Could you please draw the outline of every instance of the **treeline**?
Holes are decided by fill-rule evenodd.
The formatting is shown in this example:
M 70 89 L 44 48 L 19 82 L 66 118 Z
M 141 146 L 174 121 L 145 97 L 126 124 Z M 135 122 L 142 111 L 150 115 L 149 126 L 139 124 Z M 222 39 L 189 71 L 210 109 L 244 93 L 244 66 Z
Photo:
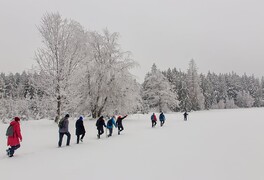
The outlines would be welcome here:
M 162 72 L 158 70 L 155 64 L 152 67 L 151 72 L 148 73 L 143 84 L 143 98 L 145 103 L 149 105 L 149 107 L 160 111 L 185 111 L 209 109 L 239 108 L 258 107 L 264 106 L 264 78 L 262 77 L 261 79 L 254 77 L 254 75 L 249 76 L 245 74 L 240 76 L 233 72 L 224 74 L 216 74 L 212 72 L 208 72 L 206 75 L 202 74 L 198 74 L 196 65 L 193 59 L 191 60 L 187 72 L 183 72 L 174 68 L 170 68 L 167 70 Z
M 32 79 L 40 75 L 36 74 L 29 73 L 25 72 L 19 73 L 14 73 L 16 74 L 11 73 L 7 75 L 3 73 L 0 74 L 0 117 L 2 121 L 18 116 L 25 120 L 25 119 L 32 118 L 38 119 L 48 117 L 45 111 L 49 111 L 52 112 L 52 104 L 49 102 L 45 102 L 48 100 L 44 92 L 34 86 Z
M 259 79 L 253 76 L 244 75 L 240 76 L 235 73 L 217 74 L 209 71 L 206 75 L 198 74 L 195 62 L 191 60 L 187 72 L 180 71 L 174 68 L 163 71 L 158 70 L 154 63 L 150 71 L 146 74 L 144 82 L 141 84 L 134 82 L 134 85 L 125 87 L 128 89 L 133 87 L 133 93 L 129 92 L 128 94 L 132 94 L 129 102 L 126 97 L 126 90 L 123 91 L 123 95 L 115 92 L 115 90 L 108 89 L 111 99 L 119 99 L 120 104 L 116 104 L 112 101 L 102 109 L 102 114 L 119 113 L 122 108 L 122 113 L 134 113 L 138 112 L 145 113 L 151 111 L 177 112 L 178 111 L 194 111 L 206 109 L 224 109 L 237 108 L 260 107 L 264 107 L 264 78 Z M 0 117 L 2 121 L 7 120 L 18 115 L 24 119 L 36 119 L 47 118 L 54 119 L 56 116 L 56 106 L 57 102 L 53 100 L 52 95 L 45 93 L 44 89 L 40 89 L 36 83 L 41 75 L 36 73 L 25 72 L 21 73 L 9 74 L 0 73 Z M 91 113 L 91 109 L 80 101 L 79 97 L 75 97 L 68 102 L 63 107 L 63 112 L 70 112 L 74 114 L 82 113 L 86 115 Z M 133 107 L 124 104 L 133 104 Z M 71 93 L 64 95 L 69 97 Z

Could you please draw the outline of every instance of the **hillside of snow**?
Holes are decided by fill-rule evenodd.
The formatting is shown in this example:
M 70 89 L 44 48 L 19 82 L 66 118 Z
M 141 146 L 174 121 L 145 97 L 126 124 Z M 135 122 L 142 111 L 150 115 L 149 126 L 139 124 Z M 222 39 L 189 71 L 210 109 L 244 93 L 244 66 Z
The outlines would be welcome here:
M 182 113 L 165 114 L 166 120 L 164 127 L 160 127 L 159 122 L 155 128 L 151 128 L 150 115 L 129 115 L 123 122 L 125 130 L 117 136 L 117 129 L 114 129 L 113 136 L 107 139 L 104 133 L 101 139 L 96 138 L 97 131 L 94 120 L 85 119 L 84 124 L 87 132 L 83 143 L 77 145 L 74 126 L 76 118 L 70 118 L 71 146 L 65 147 L 66 136 L 64 136 L 62 149 L 57 147 L 58 139 L 58 126 L 53 121 L 47 120 L 29 121 L 21 122 L 23 141 L 20 148 L 15 153 L 14 157 L 10 158 L 5 155 L 5 148 L 7 150 L 5 132 L 9 124 L 0 124 L 0 180 L 53 180 L 57 179 L 72 180 L 82 179 L 89 180 L 264 180 L 264 122 L 263 118 L 264 108 L 254 108 L 250 109 L 214 110 L 189 113 L 188 121 L 183 121 Z

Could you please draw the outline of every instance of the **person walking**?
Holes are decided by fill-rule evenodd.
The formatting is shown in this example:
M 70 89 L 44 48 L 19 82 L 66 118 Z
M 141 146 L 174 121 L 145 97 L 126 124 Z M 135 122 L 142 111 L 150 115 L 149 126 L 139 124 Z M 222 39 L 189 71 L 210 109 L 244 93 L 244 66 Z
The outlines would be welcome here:
M 162 127 L 165 122 L 165 116 L 163 112 L 161 112 L 160 116 L 159 114 L 160 126 Z
M 188 113 L 185 111 L 184 115 L 183 113 L 184 117 L 184 121 L 188 121 L 187 120 Z
M 106 126 L 109 131 L 108 137 L 112 136 L 113 128 L 113 126 L 117 127 L 115 120 L 115 116 L 111 116 L 113 117 L 109 119 L 107 123 L 107 126 Z
M 151 116 L 152 126 L 152 128 L 156 126 L 157 122 L 157 118 L 154 112 Z
M 59 138 L 58 147 L 61 147 L 63 138 L 64 135 L 68 136 L 67 137 L 66 147 L 67 146 L 71 145 L 70 144 L 71 135 L 68 128 L 69 124 L 69 114 L 66 114 L 65 117 L 62 118 L 59 123 Z
M 82 142 L 86 132 L 85 129 L 84 125 L 83 124 L 83 116 L 80 116 L 78 120 L 76 120 L 75 126 L 76 130 L 77 142 L 78 145 L 79 143 L 80 140 Z
M 20 148 L 20 142 L 22 142 L 22 138 L 20 126 L 20 119 L 19 117 L 15 117 L 13 121 L 10 124 L 10 128 L 11 128 L 13 132 L 11 132 L 12 134 L 7 137 L 7 146 L 11 146 L 5 151 L 7 151 L 7 155 L 10 157 L 13 157 L 15 150 L 18 150 L 16 149 Z
M 120 132 L 124 130 L 123 123 L 122 125 L 123 118 L 124 120 L 127 116 L 126 114 L 125 116 L 121 117 L 123 116 L 118 116 L 116 123 L 116 124 L 118 128 L 118 135 L 120 135 Z
M 104 117 L 103 116 L 99 116 L 101 117 L 97 120 L 96 125 L 97 127 L 98 133 L 97 136 L 99 140 L 100 138 L 100 134 L 101 136 L 104 132 L 104 127 L 106 127 Z

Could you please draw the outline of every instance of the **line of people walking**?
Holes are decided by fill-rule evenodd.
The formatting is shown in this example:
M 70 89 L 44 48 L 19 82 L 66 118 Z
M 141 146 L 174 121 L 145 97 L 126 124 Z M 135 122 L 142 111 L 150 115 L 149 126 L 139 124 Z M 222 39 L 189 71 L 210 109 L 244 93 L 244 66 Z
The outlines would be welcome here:
M 8 157 L 13 157 L 14 154 L 16 149 L 20 148 L 20 142 L 22 142 L 22 136 L 20 126 L 20 117 L 16 117 L 11 121 L 6 133 L 7 139 L 7 146 L 11 146 L 6 150 Z M 119 115 L 116 119 L 113 115 L 107 122 L 107 124 L 105 124 L 104 116 L 100 116 L 98 120 L 96 122 L 97 132 L 98 130 L 97 138 L 100 139 L 100 135 L 104 134 L 104 128 L 106 128 L 109 132 L 106 137 L 111 137 L 113 132 L 113 127 L 118 128 L 118 135 L 121 135 L 120 134 L 124 129 L 122 121 L 127 117 L 127 115 L 123 116 L 123 117 Z M 59 136 L 58 147 L 61 147 L 64 135 L 66 135 L 67 139 L 66 142 L 66 146 L 70 146 L 71 135 L 69 131 L 69 114 L 66 114 L 59 122 L 58 124 L 59 128 Z M 77 143 L 78 145 L 80 141 L 82 142 L 86 132 L 83 122 L 83 116 L 81 116 L 76 120 L 75 125 L 75 134 L 77 138 Z M 162 111 L 159 116 L 160 126 L 162 127 L 164 124 L 166 119 L 164 114 Z M 151 116 L 152 128 L 156 126 L 157 122 L 157 118 L 154 112 Z M 188 113 L 186 112 L 182 115 L 184 115 L 184 121 L 188 121 L 187 120 Z
M 114 127 L 118 128 L 118 134 L 119 136 L 122 130 L 123 132 L 124 128 L 122 122 L 127 116 L 127 115 L 123 116 L 118 116 L 116 122 L 115 120 L 115 116 L 112 116 L 107 122 L 107 124 L 105 124 L 104 116 L 100 116 L 98 120 L 96 122 L 96 126 L 98 131 L 97 138 L 100 139 L 100 137 L 103 133 L 104 135 L 104 129 L 105 127 L 108 131 L 109 129 L 109 134 L 106 136 L 108 137 L 112 136 L 113 128 Z M 58 147 L 61 147 L 64 135 L 68 136 L 67 137 L 66 146 L 68 146 L 70 145 L 71 135 L 69 131 L 69 114 L 66 114 L 59 122 L 58 127 L 59 125 L 59 138 Z M 77 143 L 78 145 L 80 141 L 82 142 L 86 132 L 83 123 L 83 116 L 80 116 L 77 120 L 75 124 L 76 131 L 75 132 L 75 133 L 77 137 Z
M 109 134 L 107 135 L 108 137 L 112 136 L 113 128 L 114 127 L 118 128 L 118 135 L 120 135 L 121 131 L 125 130 L 124 129 L 122 121 L 128 116 L 126 114 L 125 116 L 121 117 L 123 116 L 118 116 L 116 122 L 115 120 L 115 116 L 112 116 L 107 122 L 107 124 L 105 124 L 105 121 L 103 116 L 102 116 L 97 120 L 96 124 L 98 132 L 97 136 L 98 138 L 99 140 L 100 138 L 100 137 L 104 132 L 104 127 L 109 130 Z

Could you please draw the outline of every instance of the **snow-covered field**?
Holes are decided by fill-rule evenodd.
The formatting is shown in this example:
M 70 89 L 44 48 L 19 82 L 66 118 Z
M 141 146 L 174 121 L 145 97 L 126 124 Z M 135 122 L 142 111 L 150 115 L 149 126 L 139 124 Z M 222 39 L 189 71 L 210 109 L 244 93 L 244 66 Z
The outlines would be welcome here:
M 87 180 L 264 180 L 264 121 L 263 116 L 264 108 L 255 108 L 253 109 L 216 110 L 194 112 L 190 113 L 188 121 L 183 121 L 182 113 L 165 114 L 167 119 L 163 127 L 151 128 L 150 115 L 130 115 L 124 121 L 125 131 L 118 137 L 116 128 L 112 137 L 106 138 L 104 134 L 99 141 L 96 137 L 95 121 L 84 120 L 87 133 L 83 143 L 77 145 L 74 126 L 75 119 L 70 120 L 72 138 L 70 147 L 65 147 L 66 137 L 64 139 L 62 148 L 57 148 L 58 134 L 58 129 L 56 124 L 49 120 L 45 120 L 21 122 L 23 141 L 20 148 L 16 152 L 14 157 L 10 158 L 5 155 L 6 143 L 5 132 L 8 124 L 0 124 L 0 180 L 53 180 L 57 179 L 72 180 L 82 179 Z

